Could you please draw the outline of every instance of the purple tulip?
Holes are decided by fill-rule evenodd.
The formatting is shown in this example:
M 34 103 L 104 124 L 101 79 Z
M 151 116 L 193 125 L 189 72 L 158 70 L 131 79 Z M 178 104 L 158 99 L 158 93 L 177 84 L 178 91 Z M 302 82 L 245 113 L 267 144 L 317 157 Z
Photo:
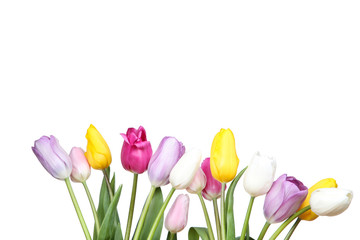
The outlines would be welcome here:
M 148 167 L 149 162 L 152 155 L 152 150 L 151 145 L 149 141 L 147 141 L 145 129 L 141 125 L 137 130 L 134 128 L 129 128 L 126 134 L 120 134 L 124 138 L 124 142 L 122 147 L 121 156 L 121 161 L 123 166 L 125 170 L 130 171 L 134 173 L 140 174 L 146 171 Z
M 69 177 L 71 173 L 72 169 L 72 165 L 71 160 L 69 156 L 65 151 L 59 144 L 58 140 L 52 135 L 50 137 L 44 136 L 34 142 L 34 146 L 32 149 L 34 153 L 40 162 L 43 166 L 53 177 L 58 179 L 63 180 Z
M 283 221 L 289 217 L 297 211 L 302 203 L 305 199 L 309 189 L 294 177 L 288 177 L 285 173 L 273 183 L 269 191 L 266 196 L 264 206 L 264 213 L 265 217 L 269 223 L 278 223 Z
M 183 144 L 173 137 L 164 137 L 159 145 L 159 146 L 153 156 L 151 157 L 148 168 L 148 174 L 150 181 L 153 186 L 158 187 L 165 185 L 169 183 L 169 176 L 172 169 L 185 152 L 185 148 Z
M 206 176 L 206 180 L 207 179 L 205 188 L 202 190 L 202 194 L 204 198 L 211 201 L 211 200 L 219 198 L 221 195 L 221 190 L 222 184 L 212 176 L 211 170 L 210 167 L 210 158 L 206 158 L 203 162 L 202 161 L 201 168 Z

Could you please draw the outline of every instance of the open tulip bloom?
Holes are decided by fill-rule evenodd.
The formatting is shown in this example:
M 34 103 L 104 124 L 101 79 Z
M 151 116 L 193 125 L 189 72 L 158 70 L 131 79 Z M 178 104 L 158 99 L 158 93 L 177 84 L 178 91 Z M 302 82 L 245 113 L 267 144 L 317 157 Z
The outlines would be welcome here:
M 348 209 L 353 197 L 353 192 L 339 187 L 333 178 L 324 178 L 308 189 L 301 181 L 294 177 L 283 174 L 274 181 L 276 166 L 275 159 L 256 152 L 248 165 L 238 172 L 239 159 L 237 155 L 234 133 L 229 129 L 221 129 L 215 136 L 211 146 L 210 157 L 203 160 L 201 151 L 194 149 L 186 152 L 183 144 L 174 137 L 164 137 L 154 154 L 144 128 L 128 128 L 126 134 L 121 134 L 123 140 L 120 158 L 116 161 L 121 161 L 124 170 L 132 173 L 134 177 L 126 230 L 124 235 L 121 227 L 118 209 L 127 210 L 118 204 L 122 189 L 122 184 L 115 186 L 115 172 L 111 175 L 110 167 L 112 160 L 110 149 L 104 136 L 91 124 L 86 133 L 87 144 L 86 151 L 79 147 L 73 147 L 69 153 L 61 147 L 58 140 L 53 136 L 44 136 L 34 142 L 33 152 L 47 172 L 59 182 L 65 182 L 81 226 L 87 240 L 114 240 L 123 239 L 128 240 L 177 239 L 177 234 L 186 227 L 188 218 L 193 215 L 190 203 L 195 195 L 199 198 L 204 213 L 205 221 L 198 223 L 202 226 L 190 227 L 187 234 L 189 239 L 216 240 L 253 239 L 249 235 L 251 208 L 256 197 L 265 195 L 263 208 L 265 224 L 257 239 L 263 240 L 270 225 L 279 223 L 278 227 L 268 239 L 275 240 L 290 223 L 296 220 L 284 239 L 290 239 L 301 220 L 313 221 L 320 216 L 336 216 Z M 82 184 L 89 200 L 94 219 L 93 236 L 91 235 L 72 188 L 70 179 L 75 183 Z M 243 189 L 251 196 L 244 222 L 237 218 L 238 213 L 234 213 L 234 193 L 238 191 L 237 184 L 243 175 Z M 138 175 L 146 171 L 151 185 L 150 191 L 142 206 L 137 203 L 136 208 L 143 208 L 139 216 L 134 216 L 135 201 Z M 104 174 L 100 190 L 99 202 L 95 205 L 86 182 L 91 176 L 91 168 L 101 170 Z M 164 219 L 164 214 L 175 191 L 186 189 L 191 195 L 179 194 L 168 211 Z M 212 217 L 208 213 L 204 199 L 212 201 L 214 210 Z M 164 199 L 162 187 L 170 183 L 172 188 Z M 213 216 L 217 230 L 215 236 L 210 221 Z M 168 232 L 167 236 L 160 237 L 164 226 Z M 135 231 L 131 228 L 133 219 L 137 221 Z M 236 229 L 241 229 L 241 236 L 235 236 Z M 220 213 L 217 206 L 220 197 Z

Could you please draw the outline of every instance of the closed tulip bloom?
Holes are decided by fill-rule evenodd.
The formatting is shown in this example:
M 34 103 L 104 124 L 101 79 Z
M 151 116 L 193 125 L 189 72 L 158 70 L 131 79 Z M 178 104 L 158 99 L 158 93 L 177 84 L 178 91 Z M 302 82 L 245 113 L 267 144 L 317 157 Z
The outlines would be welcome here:
M 182 194 L 178 195 L 175 201 L 171 207 L 166 217 L 165 222 L 165 228 L 172 233 L 176 233 L 181 231 L 186 227 L 188 218 L 189 203 L 190 201 L 189 196 L 185 194 Z
M 235 141 L 233 133 L 230 129 L 221 129 L 219 133 L 217 133 L 213 141 L 211 149 L 210 162 L 211 171 L 214 178 L 223 183 L 227 183 L 234 179 L 236 175 L 239 162 L 238 155 L 237 157 L 235 146 Z
M 335 216 L 340 214 L 344 212 L 349 206 L 353 197 L 352 191 L 344 189 L 336 188 L 322 188 L 314 191 L 310 198 L 310 204 L 312 211 L 316 214 L 320 216 Z
M 186 189 L 189 193 L 195 194 L 199 193 L 205 188 L 206 184 L 206 177 L 204 173 L 200 167 L 199 167 L 191 183 Z
M 148 174 L 150 182 L 153 186 L 158 187 L 165 185 L 169 183 L 169 176 L 171 171 L 175 165 L 183 155 L 185 151 L 185 146 L 174 137 L 164 137 L 158 147 L 156 151 L 151 158 L 148 167 Z
M 201 165 L 201 169 L 202 169 L 206 177 L 206 185 L 204 189 L 202 190 L 202 194 L 204 198 L 211 201 L 211 200 L 215 199 L 220 198 L 221 194 L 221 182 L 220 182 L 213 177 L 211 172 L 210 165 L 210 158 L 206 158 L 202 163 Z
M 72 169 L 72 164 L 69 155 L 65 151 L 60 145 L 58 141 L 55 137 L 51 135 L 50 137 L 44 136 L 34 142 L 32 149 L 34 153 L 44 168 L 55 178 L 60 180 L 64 180 L 70 176 Z
M 276 162 L 273 158 L 262 155 L 257 151 L 253 157 L 245 172 L 244 177 L 243 184 L 246 192 L 253 197 L 255 197 L 266 194 L 271 187 L 274 180 L 275 173 L 276 169 Z
M 72 164 L 72 171 L 70 176 L 72 181 L 75 182 L 79 182 L 81 183 L 86 181 L 89 177 L 91 173 L 91 168 L 85 156 L 84 152 L 81 148 L 77 147 L 73 147 L 70 152 L 70 157 Z
M 282 222 L 296 212 L 299 207 L 306 197 L 308 191 L 307 187 L 303 185 L 300 181 L 293 177 L 289 177 L 285 174 L 277 179 L 272 185 L 270 189 L 265 198 L 264 207 L 264 214 L 267 221 L 272 224 Z
M 120 134 L 124 138 L 124 142 L 122 147 L 121 156 L 121 162 L 125 170 L 135 173 L 140 174 L 146 171 L 148 167 L 149 162 L 152 155 L 152 150 L 151 145 L 149 141 L 147 141 L 145 129 L 140 125 L 139 129 L 131 128 L 128 129 L 126 134 Z
M 318 189 L 323 188 L 337 188 L 337 184 L 335 180 L 332 178 L 329 178 L 321 180 L 310 188 L 309 187 L 308 193 L 306 198 L 299 208 L 298 210 L 300 210 L 310 204 L 310 198 L 313 192 Z M 307 211 L 299 216 L 300 219 L 310 221 L 314 220 L 318 217 L 311 209 Z
M 171 184 L 173 188 L 178 189 L 186 189 L 191 183 L 196 174 L 196 173 L 200 166 L 201 158 L 201 153 L 199 150 L 195 149 L 185 153 L 176 164 L 172 170 L 169 179 Z
M 88 141 L 87 146 L 87 150 L 85 153 L 86 158 L 87 158 L 89 163 L 92 168 L 100 170 L 105 169 L 111 164 L 112 159 L 110 150 L 106 142 L 102 136 L 96 128 L 91 124 L 87 131 L 86 137 Z

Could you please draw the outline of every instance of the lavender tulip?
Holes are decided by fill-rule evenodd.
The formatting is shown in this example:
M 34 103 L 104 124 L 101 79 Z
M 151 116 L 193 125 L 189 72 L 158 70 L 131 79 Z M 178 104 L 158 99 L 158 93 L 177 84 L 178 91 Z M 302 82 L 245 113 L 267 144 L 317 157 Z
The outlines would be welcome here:
M 297 211 L 301 204 L 305 199 L 307 195 L 308 191 L 307 187 L 303 185 L 304 184 L 293 177 L 289 177 L 285 174 L 277 179 L 272 185 L 269 191 L 266 196 L 264 206 L 264 214 L 266 219 L 268 223 L 278 223 L 283 221 L 289 217 Z
M 40 162 L 47 171 L 55 178 L 60 180 L 64 180 L 70 176 L 72 169 L 72 165 L 70 157 L 60 145 L 58 141 L 55 137 L 51 135 L 50 137 L 44 136 L 34 142 L 34 146 L 32 149 L 34 153 Z
M 185 148 L 183 144 L 173 137 L 164 137 L 160 143 L 158 148 L 151 158 L 148 167 L 148 174 L 150 181 L 153 186 L 158 187 L 165 185 L 169 183 L 169 176 L 172 169 L 185 152 Z

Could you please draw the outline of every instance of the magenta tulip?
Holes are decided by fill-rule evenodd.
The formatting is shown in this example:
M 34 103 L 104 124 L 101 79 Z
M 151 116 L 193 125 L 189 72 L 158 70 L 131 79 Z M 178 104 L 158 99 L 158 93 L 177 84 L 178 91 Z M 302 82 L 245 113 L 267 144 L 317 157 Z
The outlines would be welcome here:
M 293 177 L 289 177 L 285 174 L 277 179 L 272 185 L 265 198 L 264 207 L 264 214 L 267 222 L 271 223 L 278 223 L 283 221 L 289 217 L 297 211 L 302 203 L 305 199 L 308 192 L 308 187 L 304 186 L 302 182 Z
M 201 167 L 201 168 L 205 175 L 207 180 L 206 181 L 206 185 L 204 189 L 202 190 L 202 194 L 204 198 L 211 201 L 211 200 L 219 198 L 221 195 L 221 182 L 220 182 L 213 177 L 211 172 L 210 165 L 210 158 L 207 158 L 202 162 Z
M 73 147 L 70 152 L 70 157 L 72 164 L 71 180 L 74 182 L 82 182 L 86 181 L 89 177 L 91 173 L 91 168 L 85 156 L 84 152 L 81 148 L 77 147 Z
M 125 170 L 135 173 L 140 174 L 146 171 L 148 167 L 149 162 L 152 155 L 152 150 L 151 145 L 149 141 L 147 141 L 145 129 L 141 125 L 137 130 L 134 128 L 129 128 L 126 134 L 120 134 L 124 138 L 124 142 L 122 147 L 121 156 L 121 161 L 123 166 Z
M 166 229 L 172 233 L 176 233 L 179 232 L 185 228 L 187 223 L 188 217 L 189 202 L 190 202 L 189 196 L 186 194 L 179 194 L 169 211 L 166 217 L 165 221 L 165 225 Z
M 66 152 L 60 145 L 57 139 L 53 136 L 48 137 L 44 136 L 34 142 L 34 146 L 32 149 L 34 153 L 40 162 L 47 171 L 55 178 L 62 180 L 64 180 L 70 176 L 72 169 L 72 164 L 69 156 Z

